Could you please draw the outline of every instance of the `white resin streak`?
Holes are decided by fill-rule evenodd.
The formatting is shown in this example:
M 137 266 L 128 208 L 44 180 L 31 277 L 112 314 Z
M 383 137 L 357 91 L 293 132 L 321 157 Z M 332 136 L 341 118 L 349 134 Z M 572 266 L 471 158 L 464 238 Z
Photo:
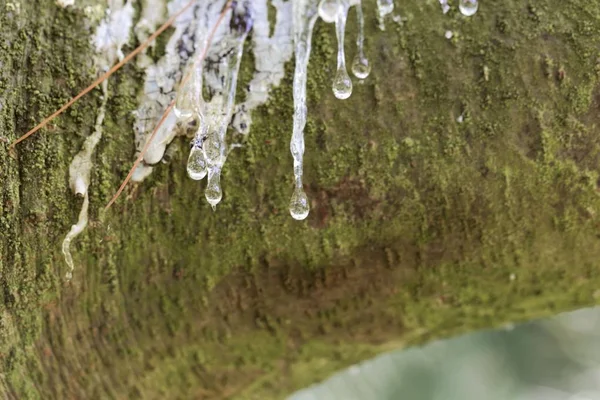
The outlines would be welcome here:
M 70 165 L 69 172 L 69 185 L 74 194 L 83 197 L 83 204 L 76 224 L 72 226 L 62 243 L 62 251 L 69 269 L 66 275 L 67 280 L 71 280 L 74 267 L 74 262 L 70 250 L 70 246 L 73 239 L 83 232 L 88 223 L 89 191 L 93 153 L 102 136 L 102 126 L 105 116 L 108 93 L 108 81 L 104 80 L 101 86 L 103 95 L 101 105 L 97 115 L 94 133 L 87 137 L 80 152 L 75 156 Z M 93 39 L 96 49 L 95 63 L 99 70 L 106 71 L 119 59 L 123 59 L 122 47 L 128 42 L 134 11 L 132 2 L 128 0 L 125 4 L 120 0 L 109 1 L 109 7 L 106 11 L 106 17 L 97 28 Z
M 73 225 L 63 241 L 62 246 L 62 251 L 69 269 L 66 275 L 67 280 L 71 280 L 74 267 L 74 262 L 70 250 L 70 245 L 73 239 L 83 232 L 88 222 L 89 195 L 88 190 L 90 183 L 90 179 L 92 164 L 91 158 L 94 150 L 102 136 L 102 126 L 105 115 L 108 93 L 108 88 L 107 81 L 102 82 L 103 99 L 97 116 L 94 133 L 87 137 L 82 148 L 72 161 L 69 170 L 70 174 L 69 181 L 71 189 L 73 193 L 84 198 L 81 210 L 79 214 L 77 223 Z
M 236 106 L 232 125 L 239 133 L 246 134 L 250 133 L 251 119 L 251 110 L 267 102 L 269 93 L 274 86 L 278 86 L 283 78 L 285 63 L 291 60 L 293 53 L 292 28 L 292 2 L 280 0 L 253 0 L 252 2 L 254 17 L 254 23 L 252 35 L 252 49 L 255 61 L 255 73 L 248 87 L 245 101 Z M 270 37 L 270 24 L 268 16 L 268 1 L 276 8 L 275 24 L 272 35 Z
M 293 158 L 295 185 L 289 208 L 291 216 L 298 221 L 308 217 L 309 209 L 308 199 L 303 189 L 302 177 L 303 173 L 303 157 L 305 145 L 304 140 L 304 131 L 307 116 L 306 95 L 307 70 L 311 49 L 311 41 L 313 28 L 318 16 L 317 12 L 318 4 L 317 0 L 293 0 L 294 34 L 295 56 L 296 60 L 293 83 L 294 112 L 293 121 L 293 130 L 290 148 Z

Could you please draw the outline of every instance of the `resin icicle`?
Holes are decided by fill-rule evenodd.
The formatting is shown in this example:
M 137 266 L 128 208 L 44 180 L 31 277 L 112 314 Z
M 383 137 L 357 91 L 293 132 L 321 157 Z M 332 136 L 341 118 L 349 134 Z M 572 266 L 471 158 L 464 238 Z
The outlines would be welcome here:
M 292 0 L 293 4 L 295 59 L 295 67 L 293 83 L 294 112 L 293 123 L 293 130 L 290 148 L 293 157 L 295 188 L 289 204 L 289 212 L 295 220 L 303 220 L 308 216 L 309 212 L 308 198 L 304 192 L 302 179 L 303 173 L 303 156 L 305 147 L 304 136 L 304 131 L 307 116 L 306 95 L 307 68 L 311 50 L 312 31 L 318 15 L 317 9 L 318 5 L 316 0 Z
M 339 99 L 346 99 L 350 97 L 353 89 L 352 82 L 346 68 L 344 45 L 345 28 L 348 11 L 348 5 L 347 0 L 341 0 L 341 8 L 337 15 L 335 24 L 336 26 L 336 33 L 338 45 L 337 60 L 337 69 L 332 88 L 334 95 Z
M 364 53 L 364 16 L 363 14 L 361 0 L 358 0 L 357 4 L 355 5 L 356 9 L 358 28 L 359 29 L 357 39 L 357 53 L 353 61 L 352 66 L 352 71 L 355 76 L 360 79 L 364 79 L 368 77 L 371 69 L 369 62 Z
M 210 111 L 207 112 L 208 134 L 203 146 L 208 172 L 208 181 L 204 196 L 213 208 L 222 200 L 222 190 L 220 184 L 220 175 L 229 149 L 226 142 L 226 136 L 227 128 L 232 119 L 237 81 L 244 43 L 253 23 L 250 2 L 246 1 L 238 3 L 232 11 L 230 26 L 231 32 L 224 40 L 224 47 L 220 61 L 219 71 L 224 71 L 225 80 L 223 89 L 221 93 L 216 93 L 210 103 Z
M 443 13 L 445 14 L 450 10 L 450 6 L 448 4 L 448 0 L 439 0 Z

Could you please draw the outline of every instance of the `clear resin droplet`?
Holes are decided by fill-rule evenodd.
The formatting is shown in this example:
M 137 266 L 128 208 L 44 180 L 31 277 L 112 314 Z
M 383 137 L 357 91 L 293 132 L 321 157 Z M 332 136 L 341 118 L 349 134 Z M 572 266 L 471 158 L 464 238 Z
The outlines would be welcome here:
M 208 183 L 205 192 L 205 197 L 208 202 L 214 209 L 217 204 L 222 200 L 222 190 L 220 184 L 220 171 L 209 172 Z
M 471 16 L 475 14 L 477 12 L 478 8 L 478 0 L 460 0 L 459 3 L 459 9 L 462 14 L 466 16 Z
M 371 69 L 368 59 L 365 57 L 361 57 L 357 55 L 354 59 L 352 65 L 352 71 L 355 76 L 360 79 L 366 79 L 370 73 Z
M 345 68 L 337 71 L 333 84 L 333 92 L 336 98 L 341 99 L 346 99 L 351 96 L 353 87 L 352 82 Z
M 289 210 L 292 217 L 297 220 L 303 220 L 307 217 L 309 213 L 309 209 L 308 198 L 302 188 L 296 187 L 294 191 L 290 201 Z
M 328 23 L 332 23 L 335 22 L 337 16 L 340 11 L 340 5 L 339 0 L 321 0 L 318 9 L 318 13 L 322 20 Z
M 205 156 L 203 151 L 201 148 L 194 146 L 190 151 L 187 164 L 187 172 L 189 177 L 194 180 L 200 180 L 204 178 L 207 174 L 207 165 Z

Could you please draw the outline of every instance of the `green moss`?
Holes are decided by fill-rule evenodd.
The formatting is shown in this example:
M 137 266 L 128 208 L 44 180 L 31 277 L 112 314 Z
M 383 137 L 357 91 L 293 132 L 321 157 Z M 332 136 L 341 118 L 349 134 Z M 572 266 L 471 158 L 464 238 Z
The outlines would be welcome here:
M 97 148 L 91 189 L 90 227 L 73 244 L 77 265 L 74 282 L 63 286 L 65 267 L 59 250 L 62 238 L 76 218 L 81 203 L 67 188 L 68 164 L 93 126 L 100 92 L 94 91 L 40 134 L 18 146 L 16 161 L 0 145 L 0 339 L 0 364 L 12 394 L 20 398 L 116 397 L 143 398 L 235 397 L 246 399 L 279 398 L 344 366 L 388 349 L 480 328 L 547 315 L 597 302 L 599 246 L 596 235 L 600 205 L 597 189 L 600 154 L 597 101 L 599 5 L 588 1 L 539 0 L 534 6 L 515 1 L 484 3 L 475 18 L 465 19 L 455 10 L 444 16 L 435 2 L 403 2 L 400 12 L 407 19 L 400 27 L 390 21 L 386 33 L 377 31 L 372 6 L 367 6 L 367 49 L 374 71 L 364 83 L 355 83 L 353 96 L 345 101 L 335 101 L 330 88 L 336 63 L 333 26 L 317 23 L 310 66 L 305 181 L 311 204 L 310 218 L 300 224 L 288 217 L 287 206 L 292 189 L 291 158 L 288 145 L 292 122 L 292 62 L 282 86 L 274 91 L 269 103 L 254 113 L 252 132 L 228 159 L 223 178 L 225 197 L 215 213 L 203 200 L 203 185 L 185 178 L 185 139 L 175 142 L 181 150 L 169 165 L 158 165 L 149 181 L 129 187 L 120 202 L 105 215 L 101 210 L 129 169 L 134 151 L 131 128 L 144 73 L 131 64 L 112 76 L 104 137 Z M 22 2 L 20 15 L 0 14 L 0 50 L 1 74 L 0 135 L 12 140 L 58 107 L 91 80 L 88 36 L 81 11 L 56 8 L 51 0 L 36 5 Z M 254 60 L 244 55 L 238 97 L 251 77 Z M 353 57 L 354 18 L 348 26 L 348 58 Z M 455 32 L 451 41 L 444 38 L 446 28 Z

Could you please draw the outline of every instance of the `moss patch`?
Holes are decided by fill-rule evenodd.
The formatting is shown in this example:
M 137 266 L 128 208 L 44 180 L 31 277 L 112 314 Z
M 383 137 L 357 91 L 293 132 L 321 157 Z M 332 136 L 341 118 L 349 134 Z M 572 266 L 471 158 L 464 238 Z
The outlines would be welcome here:
M 268 104 L 255 112 L 251 135 L 229 158 L 223 176 L 224 200 L 213 213 L 203 199 L 203 185 L 185 178 L 185 155 L 157 169 L 149 181 L 129 188 L 124 199 L 105 216 L 100 211 L 129 169 L 133 153 L 132 115 L 144 76 L 131 64 L 112 77 L 104 137 L 98 147 L 91 184 L 91 225 L 72 247 L 78 265 L 73 283 L 63 286 L 61 279 L 66 269 L 59 251 L 62 238 L 76 218 L 80 202 L 67 189 L 68 163 L 93 127 L 99 92 L 93 93 L 41 134 L 18 147 L 16 161 L 0 146 L 0 347 L 0 367 L 6 376 L 5 390 L 19 398 L 220 398 L 277 399 L 342 367 L 385 350 L 471 330 L 547 315 L 598 302 L 598 229 L 599 115 L 597 38 L 600 33 L 600 5 L 587 1 L 540 0 L 530 4 L 514 0 L 485 2 L 475 17 L 467 19 L 454 9 L 444 16 L 436 2 L 407 1 L 397 7 L 405 19 L 401 27 L 389 21 L 386 33 L 378 32 L 372 6 L 367 6 L 367 52 L 373 64 L 373 74 L 345 101 L 334 100 L 330 87 L 336 61 L 333 26 L 317 23 L 310 67 L 305 179 L 312 209 L 307 221 L 297 223 L 286 212 L 293 179 L 288 143 L 292 121 L 291 70 Z M 88 31 L 78 10 L 61 9 L 46 1 L 22 4 L 20 14 L 0 14 L 1 85 L 0 134 L 12 140 L 60 105 L 90 81 Z M 354 18 L 348 26 L 348 58 L 353 57 Z M 451 41 L 443 37 L 446 29 L 455 33 Z M 185 153 L 184 139 L 175 144 Z M 244 59 L 246 73 L 252 60 Z

